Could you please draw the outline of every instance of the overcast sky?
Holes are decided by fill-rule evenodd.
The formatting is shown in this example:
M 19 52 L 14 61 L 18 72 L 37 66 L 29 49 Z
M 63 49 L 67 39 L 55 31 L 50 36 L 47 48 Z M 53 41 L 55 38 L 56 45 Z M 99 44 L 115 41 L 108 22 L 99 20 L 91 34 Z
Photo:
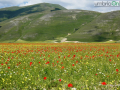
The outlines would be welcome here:
M 43 2 L 48 3 L 58 4 L 68 9 L 78 9 L 89 10 L 101 12 L 107 12 L 111 11 L 120 10 L 120 7 L 95 7 L 94 5 L 94 1 L 97 1 L 97 0 L 4 0 L 0 0 L 0 8 L 8 7 L 15 6 L 24 6 L 31 5 L 39 3 L 45 3 Z M 108 0 L 104 0 L 103 1 L 107 1 Z M 108 1 L 112 1 L 114 0 L 110 0 Z M 99 1 L 101 1 L 103 0 L 98 0 Z

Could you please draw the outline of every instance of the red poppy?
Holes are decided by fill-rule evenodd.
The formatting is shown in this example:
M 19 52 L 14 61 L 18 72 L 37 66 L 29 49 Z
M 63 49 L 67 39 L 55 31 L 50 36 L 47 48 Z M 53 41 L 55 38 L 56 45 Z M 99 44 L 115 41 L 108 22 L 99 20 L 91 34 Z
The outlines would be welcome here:
M 116 56 L 119 57 L 119 55 Z
M 46 78 L 48 77 L 44 77 L 44 80 L 48 79 Z
M 7 68 L 10 69 L 10 67 Z
M 8 63 L 7 61 L 6 64 Z
M 68 87 L 72 87 L 74 86 L 70 83 L 69 85 L 68 83 Z
M 115 70 L 118 72 L 118 69 Z
M 3 65 L 3 63 L 0 64 Z
M 57 63 L 59 62 L 58 60 Z
M 97 75 L 99 74 L 94 74 Z
M 47 56 L 50 57 L 50 55 Z
M 63 65 L 61 69 L 64 69 L 64 67 Z
M 70 55 L 67 56 L 70 57 Z
M 45 64 L 49 64 L 50 62 L 49 61 Z
M 101 84 L 103 85 L 107 85 L 106 82 L 102 82 Z
M 58 80 L 61 82 L 61 79 Z
M 74 64 L 71 65 L 74 66 Z
M 111 61 L 111 59 L 108 60 Z
M 40 63 L 40 62 L 39 61 L 39 63 Z
M 75 62 L 78 63 L 78 61 Z
M 32 62 L 30 62 L 30 67 L 32 64 Z
M 72 56 L 75 57 L 75 55 Z

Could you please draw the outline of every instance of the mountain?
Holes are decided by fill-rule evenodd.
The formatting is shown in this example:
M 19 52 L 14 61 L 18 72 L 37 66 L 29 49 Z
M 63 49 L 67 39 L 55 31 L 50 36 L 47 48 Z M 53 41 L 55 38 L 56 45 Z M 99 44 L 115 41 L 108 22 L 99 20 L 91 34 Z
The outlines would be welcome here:
M 68 40 L 74 40 L 86 42 L 99 42 L 104 41 L 113 40 L 117 41 L 120 40 L 120 11 L 112 11 L 114 12 L 103 13 L 96 18 L 91 21 L 90 23 L 83 27 L 82 27 L 75 32 L 75 33 L 68 37 Z
M 119 36 L 120 34 L 120 27 L 119 23 L 120 19 L 120 11 L 109 12 L 107 13 L 102 13 L 93 11 L 83 10 L 74 9 L 68 10 L 61 6 L 56 4 L 44 3 L 40 3 L 42 4 L 37 4 L 29 6 L 21 7 L 14 7 L 4 8 L 0 9 L 0 42 L 5 42 L 3 41 L 12 42 L 21 42 L 19 41 L 26 42 L 35 42 L 35 41 L 39 42 L 43 42 L 47 40 L 55 42 L 59 42 L 63 39 L 64 40 L 71 41 L 90 42 L 100 42 L 104 41 L 113 40 L 117 41 L 120 40 Z

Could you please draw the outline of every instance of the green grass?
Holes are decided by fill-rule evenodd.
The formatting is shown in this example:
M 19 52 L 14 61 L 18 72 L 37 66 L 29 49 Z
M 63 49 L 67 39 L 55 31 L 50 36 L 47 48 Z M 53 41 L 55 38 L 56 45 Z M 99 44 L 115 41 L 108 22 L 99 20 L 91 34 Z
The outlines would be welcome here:
M 12 43 L 16 41 L 14 40 L 8 40 L 0 42 L 1 43 Z
M 54 43 L 56 41 L 52 40 L 40 41 L 28 41 L 22 40 L 18 40 L 15 42 L 13 43 Z

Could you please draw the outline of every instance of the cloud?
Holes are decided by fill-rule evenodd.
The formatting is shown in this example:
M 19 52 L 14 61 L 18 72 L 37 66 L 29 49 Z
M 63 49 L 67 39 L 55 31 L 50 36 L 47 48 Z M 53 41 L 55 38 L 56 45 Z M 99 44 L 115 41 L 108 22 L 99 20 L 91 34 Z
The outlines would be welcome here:
M 28 2 L 30 0 L 0 0 L 0 8 L 2 8 L 12 6 L 17 6 L 25 2 Z
M 41 0 L 29 0 L 28 2 L 20 4 L 20 6 L 26 6 L 35 4 L 39 3 L 43 3 L 43 1 Z
M 24 6 L 31 5 L 39 3 L 45 3 L 43 2 L 48 3 L 58 4 L 68 9 L 76 9 L 89 10 L 103 12 L 113 11 L 116 10 L 120 10 L 120 7 L 94 7 L 94 0 L 5 0 L 0 0 L 0 8 L 11 6 Z M 114 1 L 112 0 L 105 0 L 108 1 Z M 96 1 L 101 1 L 99 0 L 95 0 Z

